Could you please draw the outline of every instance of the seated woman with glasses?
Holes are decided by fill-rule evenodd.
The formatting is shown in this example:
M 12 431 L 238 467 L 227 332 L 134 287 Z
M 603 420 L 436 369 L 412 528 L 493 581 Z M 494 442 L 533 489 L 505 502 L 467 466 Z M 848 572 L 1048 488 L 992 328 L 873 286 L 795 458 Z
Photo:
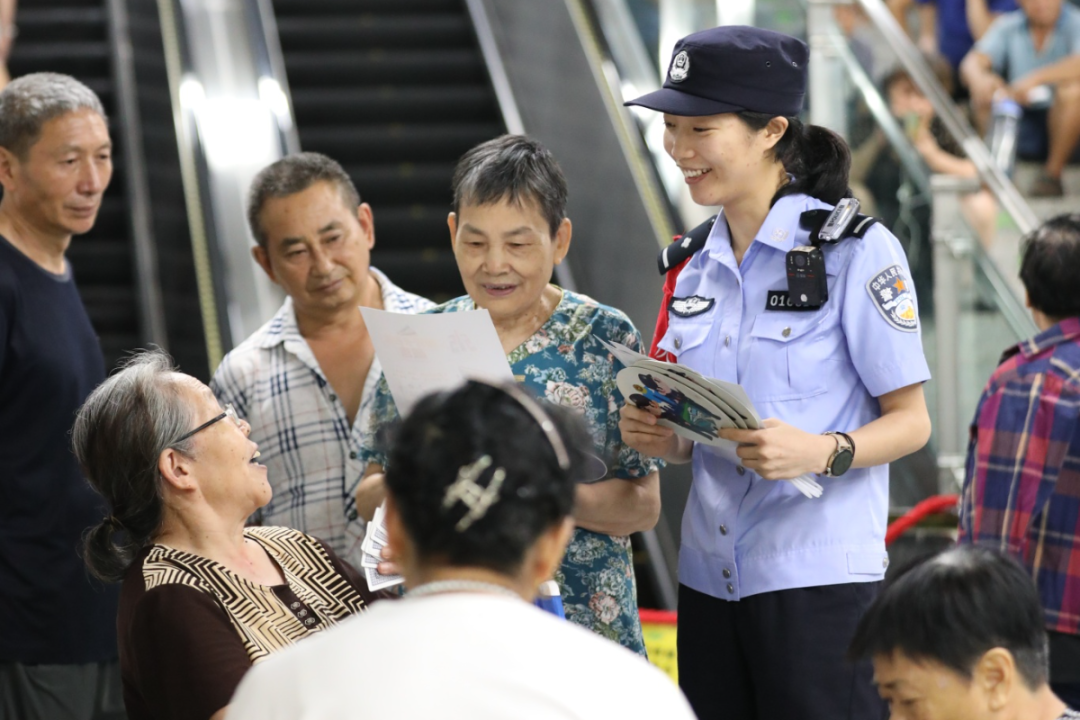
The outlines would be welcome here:
M 366 608 L 373 598 L 362 578 L 319 540 L 287 527 L 245 528 L 245 520 L 272 498 L 256 444 L 248 439 L 249 426 L 228 406 L 223 410 L 208 387 L 192 377 L 176 372 L 168 356 L 158 350 L 137 354 L 92 393 L 78 413 L 73 432 L 74 450 L 91 485 L 106 498 L 112 513 L 87 534 L 84 557 L 93 575 L 108 581 L 123 581 L 118 622 L 120 661 L 128 719 L 220 719 L 242 675 L 269 655 Z
M 572 534 L 576 482 L 596 471 L 588 465 L 593 439 L 574 412 L 534 400 L 516 384 L 497 387 L 471 381 L 455 391 L 428 396 L 418 404 L 396 434 L 385 479 L 388 494 L 385 513 L 387 534 L 408 590 L 403 600 L 376 605 L 370 612 L 291 649 L 253 671 L 242 683 L 230 708 L 229 720 L 293 720 L 297 718 L 420 718 L 461 719 L 690 720 L 694 715 L 675 684 L 639 655 L 529 604 L 560 562 Z

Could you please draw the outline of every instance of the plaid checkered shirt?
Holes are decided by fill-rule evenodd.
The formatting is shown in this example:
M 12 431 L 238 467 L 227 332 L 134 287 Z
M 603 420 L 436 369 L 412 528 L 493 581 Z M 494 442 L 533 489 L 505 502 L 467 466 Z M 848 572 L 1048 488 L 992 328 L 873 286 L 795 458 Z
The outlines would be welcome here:
M 287 299 L 275 316 L 225 357 L 210 384 L 221 404 L 232 403 L 238 414 L 251 424 L 251 439 L 260 445 L 260 462 L 266 464 L 274 498 L 252 519 L 257 524 L 284 526 L 298 529 L 323 540 L 341 557 L 359 567 L 364 524 L 356 515 L 355 503 L 345 489 L 364 473 L 359 454 L 367 428 L 368 410 L 382 372 L 377 357 L 373 359 L 365 381 L 360 408 L 351 428 L 344 408 L 299 331 L 291 298 Z M 380 284 L 385 311 L 415 314 L 434 306 L 429 300 L 402 290 L 374 267 L 370 270 Z
M 960 541 L 997 549 L 1018 558 L 1030 572 L 1042 598 L 1047 629 L 1063 633 L 1080 634 L 1080 318 L 1069 318 L 1008 350 L 980 398 L 971 431 L 960 517 Z

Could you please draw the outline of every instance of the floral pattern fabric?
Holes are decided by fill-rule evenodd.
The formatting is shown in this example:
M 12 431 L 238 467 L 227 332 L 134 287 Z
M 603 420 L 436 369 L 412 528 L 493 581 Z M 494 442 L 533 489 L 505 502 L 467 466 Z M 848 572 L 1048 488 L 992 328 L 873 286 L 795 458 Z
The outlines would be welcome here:
M 563 290 L 561 300 L 550 318 L 536 333 L 507 356 L 516 379 L 548 401 L 582 412 L 593 438 L 596 453 L 608 461 L 610 478 L 641 478 L 658 469 L 658 461 L 643 456 L 623 443 L 617 422 L 623 399 L 614 379 L 619 367 L 597 338 L 619 343 L 640 352 L 641 336 L 626 315 L 583 295 Z M 557 575 L 567 619 L 644 655 L 630 542 L 629 536 L 612 536 L 577 528 Z M 379 430 L 399 417 L 384 377 L 380 382 L 371 408 L 370 429 L 362 451 L 362 462 L 387 466 L 386 448 L 378 446 Z M 475 310 L 473 300 L 465 295 L 427 311 L 435 313 Z

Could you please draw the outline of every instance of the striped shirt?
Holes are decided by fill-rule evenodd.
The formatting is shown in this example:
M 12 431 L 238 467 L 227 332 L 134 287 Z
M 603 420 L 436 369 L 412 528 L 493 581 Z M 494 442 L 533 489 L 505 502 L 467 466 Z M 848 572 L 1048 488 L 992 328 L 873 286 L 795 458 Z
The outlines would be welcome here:
M 364 468 L 359 455 L 367 429 L 368 409 L 382 371 L 377 356 L 373 360 L 365 381 L 359 410 L 350 428 L 345 409 L 320 368 L 316 358 L 299 331 L 291 298 L 287 298 L 276 316 L 226 356 L 210 384 L 221 403 L 232 403 L 239 415 L 251 424 L 251 439 L 260 445 L 260 462 L 266 465 L 274 498 L 257 514 L 256 523 L 296 528 L 325 541 L 341 557 L 359 567 L 364 527 L 345 491 L 362 476 Z M 385 311 L 415 314 L 434 306 L 432 302 L 399 289 L 382 273 L 371 267 L 372 274 L 380 284 Z
M 1040 593 L 1047 629 L 1061 633 L 1080 634 L 1080 318 L 1069 318 L 1008 350 L 979 400 L 971 431 L 960 517 L 960 541 L 990 547 L 1014 556 L 1029 570 Z

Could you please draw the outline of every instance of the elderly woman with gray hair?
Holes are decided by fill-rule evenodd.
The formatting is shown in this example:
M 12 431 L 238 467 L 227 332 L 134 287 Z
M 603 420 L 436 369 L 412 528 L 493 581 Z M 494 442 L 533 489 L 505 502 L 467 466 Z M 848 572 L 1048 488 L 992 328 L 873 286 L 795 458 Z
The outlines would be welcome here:
M 272 493 L 255 443 L 248 439 L 249 426 L 228 407 L 221 408 L 208 386 L 175 370 L 168 356 L 158 350 L 138 354 L 90 395 L 78 414 L 72 435 L 75 452 L 88 480 L 107 500 L 112 512 L 85 537 L 85 559 L 92 572 L 103 580 L 123 581 L 118 622 L 120 657 L 125 702 L 130 720 L 171 718 L 198 720 L 221 719 L 234 690 L 247 669 L 273 653 L 366 608 L 373 597 L 363 580 L 321 541 L 290 528 L 245 528 L 245 519 L 269 501 Z

